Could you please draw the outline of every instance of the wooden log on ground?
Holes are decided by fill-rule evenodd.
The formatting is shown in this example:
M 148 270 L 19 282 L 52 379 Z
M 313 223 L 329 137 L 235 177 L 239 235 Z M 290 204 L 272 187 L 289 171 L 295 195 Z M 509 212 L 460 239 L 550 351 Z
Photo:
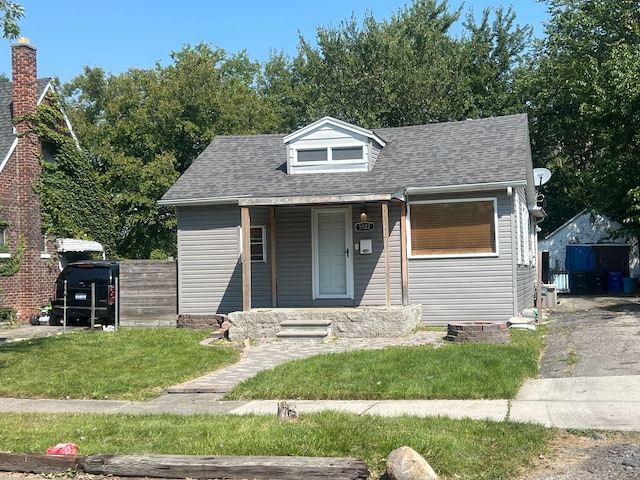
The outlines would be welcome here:
M 83 463 L 85 456 L 77 455 L 62 455 L 40 454 L 27 454 L 0 452 L 0 471 L 11 472 L 46 474 L 58 474 L 67 472 L 69 470 L 77 470 L 79 466 Z
M 81 468 L 86 474 L 140 477 L 215 479 L 228 478 L 297 480 L 301 479 L 310 480 L 363 480 L 369 477 L 368 466 L 364 461 L 354 458 L 301 457 L 237 456 L 148 455 L 104 455 L 94 454 L 86 457 Z

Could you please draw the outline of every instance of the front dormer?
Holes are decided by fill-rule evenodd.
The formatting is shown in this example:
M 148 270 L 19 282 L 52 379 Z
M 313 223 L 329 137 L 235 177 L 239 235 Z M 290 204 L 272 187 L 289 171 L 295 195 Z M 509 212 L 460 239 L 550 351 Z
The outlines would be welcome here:
M 325 117 L 287 136 L 283 140 L 287 148 L 287 174 L 324 173 L 337 173 L 371 171 L 379 152 L 385 145 L 384 141 L 371 131 L 341 121 L 331 117 Z

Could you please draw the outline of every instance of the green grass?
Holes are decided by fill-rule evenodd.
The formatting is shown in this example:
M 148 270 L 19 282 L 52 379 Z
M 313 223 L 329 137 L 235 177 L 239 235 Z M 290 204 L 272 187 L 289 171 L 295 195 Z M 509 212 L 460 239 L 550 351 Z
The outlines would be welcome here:
M 41 398 L 112 399 L 145 400 L 156 396 L 161 389 L 180 383 L 236 362 L 240 354 L 240 349 L 222 346 L 203 346 L 198 343 L 206 338 L 209 332 L 180 329 L 121 329 L 116 332 L 96 332 L 82 331 L 56 336 L 12 343 L 0 346 L 0 396 Z
M 381 350 L 364 350 L 316 356 L 286 363 L 269 370 L 264 371 L 236 386 L 224 398 L 228 400 L 270 399 L 373 399 L 377 400 L 398 399 L 493 399 L 514 398 L 525 379 L 536 375 L 540 353 L 543 347 L 542 332 L 520 331 L 511 331 L 512 343 L 505 345 L 486 344 L 462 344 L 448 343 L 442 346 L 394 347 Z
M 332 412 L 303 414 L 297 422 L 279 422 L 275 416 L 260 416 L 98 415 L 4 414 L 0 416 L 0 450 L 19 452 L 44 452 L 49 446 L 64 442 L 77 443 L 81 455 L 96 453 L 124 454 L 253 455 L 355 457 L 365 460 L 376 474 L 382 473 L 387 455 L 396 448 L 407 444 L 426 459 L 442 479 L 490 479 L 495 480 L 516 478 L 535 457 L 546 452 L 546 445 L 553 432 L 541 426 L 508 422 L 454 420 L 445 418 L 385 417 L 363 416 Z
M 513 479 L 537 456 L 544 453 L 554 431 L 532 424 L 435 418 L 362 416 L 335 412 L 302 414 L 297 422 L 279 422 L 275 416 L 194 415 L 0 414 L 0 451 L 43 453 L 49 446 L 65 442 L 77 443 L 80 454 L 102 453 L 113 454 L 285 455 L 358 457 L 366 461 L 376 476 L 382 473 L 387 454 L 402 445 L 411 446 L 429 462 L 442 479 Z M 512 331 L 511 345 L 472 344 L 447 344 L 437 347 L 402 347 L 324 355 L 284 364 L 245 382 L 232 391 L 229 398 L 287 398 L 392 399 L 419 398 L 512 398 L 525 378 L 535 375 L 545 331 Z M 93 398 L 148 399 L 164 388 L 238 361 L 240 350 L 227 343 L 205 348 L 199 344 L 209 333 L 170 329 L 122 329 L 117 332 L 80 332 L 0 346 L 0 396 Z

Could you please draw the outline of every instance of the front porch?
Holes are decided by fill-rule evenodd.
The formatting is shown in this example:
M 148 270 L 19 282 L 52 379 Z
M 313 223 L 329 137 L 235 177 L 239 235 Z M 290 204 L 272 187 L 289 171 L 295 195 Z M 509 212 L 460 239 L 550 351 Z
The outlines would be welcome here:
M 332 338 L 356 338 L 401 337 L 409 334 L 422 322 L 422 305 L 389 306 L 371 306 L 352 308 L 290 308 L 256 309 L 228 313 L 229 323 L 229 339 L 235 341 L 243 341 L 248 339 L 277 338 L 281 340 L 305 340 L 326 341 Z

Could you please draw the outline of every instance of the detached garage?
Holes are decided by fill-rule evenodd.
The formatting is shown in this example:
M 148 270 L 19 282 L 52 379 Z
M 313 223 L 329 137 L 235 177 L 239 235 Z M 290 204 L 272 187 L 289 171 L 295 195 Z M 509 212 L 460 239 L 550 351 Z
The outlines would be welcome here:
M 637 237 L 622 232 L 622 225 L 603 216 L 585 209 L 539 242 L 539 250 L 542 254 L 543 262 L 543 282 L 556 285 L 558 291 L 580 295 L 616 293 L 633 291 L 640 273 L 640 267 Z

